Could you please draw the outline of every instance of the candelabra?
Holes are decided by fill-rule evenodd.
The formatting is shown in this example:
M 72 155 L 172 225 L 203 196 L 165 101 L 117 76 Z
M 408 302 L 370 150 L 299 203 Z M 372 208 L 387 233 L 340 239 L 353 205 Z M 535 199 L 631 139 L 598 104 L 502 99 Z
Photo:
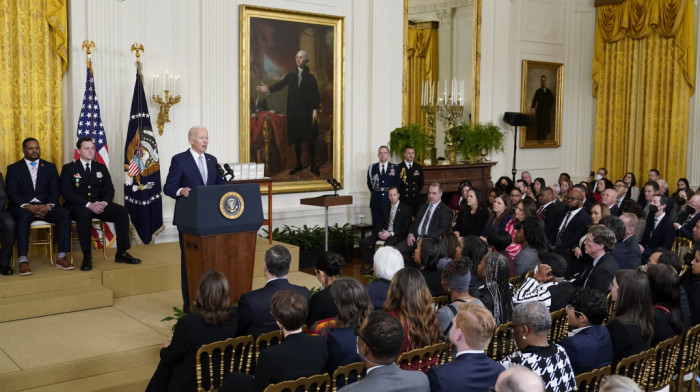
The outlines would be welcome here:
M 446 144 L 445 148 L 445 152 L 451 164 L 453 165 L 457 163 L 455 146 L 450 131 L 455 125 L 456 120 L 462 116 L 464 108 L 462 99 L 456 100 L 451 98 L 451 96 L 444 102 L 440 99 L 437 106 L 437 114 L 445 125 Z
M 157 125 L 160 135 L 162 135 L 165 123 L 170 122 L 169 115 L 170 107 L 180 102 L 181 98 L 180 93 L 180 76 L 175 77 L 166 71 L 165 78 L 161 83 L 161 81 L 158 74 L 153 76 L 152 90 L 152 100 L 159 105 L 159 112 L 157 120 Z M 163 95 L 159 94 L 162 88 Z
M 451 164 L 457 164 L 456 152 L 452 136 L 449 130 L 455 126 L 456 120 L 462 116 L 464 107 L 463 97 L 464 97 L 464 80 L 452 79 L 449 93 L 447 80 L 444 81 L 444 88 L 441 98 L 440 89 L 440 83 L 435 84 L 432 80 L 422 82 L 421 108 L 426 114 L 430 133 L 431 153 L 431 159 L 435 160 L 436 153 L 435 144 L 436 132 L 435 119 L 438 115 L 446 126 L 445 130 L 446 140 L 445 152 Z M 436 101 L 435 90 L 436 86 L 438 99 Z

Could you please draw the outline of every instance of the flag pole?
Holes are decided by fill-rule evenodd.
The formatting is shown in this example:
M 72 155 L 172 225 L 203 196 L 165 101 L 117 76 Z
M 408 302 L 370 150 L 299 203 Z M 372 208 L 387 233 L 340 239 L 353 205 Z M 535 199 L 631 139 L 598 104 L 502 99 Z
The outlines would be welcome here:
M 95 72 L 92 70 L 91 63 L 91 56 L 92 50 L 96 50 L 96 47 L 94 41 L 91 41 L 86 38 L 83 42 L 82 45 L 82 49 L 85 49 L 87 56 L 86 64 L 88 68 L 90 68 L 91 72 Z

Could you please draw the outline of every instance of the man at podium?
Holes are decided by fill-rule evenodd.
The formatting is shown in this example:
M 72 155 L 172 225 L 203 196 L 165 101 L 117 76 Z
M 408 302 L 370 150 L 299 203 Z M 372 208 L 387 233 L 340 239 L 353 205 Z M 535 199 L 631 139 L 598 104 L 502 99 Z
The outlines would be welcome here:
M 173 156 L 163 191 L 167 195 L 175 199 L 179 197 L 188 197 L 190 192 L 193 188 L 210 185 L 218 185 L 226 183 L 216 170 L 217 160 L 214 156 L 205 153 L 208 145 L 208 132 L 206 128 L 201 126 L 193 126 L 187 133 L 191 148 L 186 151 Z M 183 248 L 183 233 L 178 229 L 181 254 L 181 280 L 184 308 L 186 312 L 189 308 L 189 300 L 186 267 Z

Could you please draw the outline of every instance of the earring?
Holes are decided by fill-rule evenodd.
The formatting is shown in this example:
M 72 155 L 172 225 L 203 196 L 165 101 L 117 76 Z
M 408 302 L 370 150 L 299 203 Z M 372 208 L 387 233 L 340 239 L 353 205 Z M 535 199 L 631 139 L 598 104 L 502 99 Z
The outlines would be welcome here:
M 523 340 L 526 340 L 526 335 L 523 335 Z

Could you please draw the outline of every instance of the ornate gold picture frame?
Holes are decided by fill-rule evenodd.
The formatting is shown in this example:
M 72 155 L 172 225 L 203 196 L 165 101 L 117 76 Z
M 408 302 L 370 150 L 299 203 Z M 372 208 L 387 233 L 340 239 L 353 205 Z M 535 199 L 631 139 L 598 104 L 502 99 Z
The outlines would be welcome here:
M 563 93 L 563 64 L 526 60 L 522 61 L 521 112 L 531 114 L 530 123 L 521 129 L 520 148 L 555 148 L 561 146 L 562 111 Z
M 240 162 L 265 163 L 265 176 L 274 179 L 273 193 L 305 192 L 332 189 L 326 180 L 332 177 L 343 183 L 343 89 L 344 53 L 344 17 L 240 5 Z

